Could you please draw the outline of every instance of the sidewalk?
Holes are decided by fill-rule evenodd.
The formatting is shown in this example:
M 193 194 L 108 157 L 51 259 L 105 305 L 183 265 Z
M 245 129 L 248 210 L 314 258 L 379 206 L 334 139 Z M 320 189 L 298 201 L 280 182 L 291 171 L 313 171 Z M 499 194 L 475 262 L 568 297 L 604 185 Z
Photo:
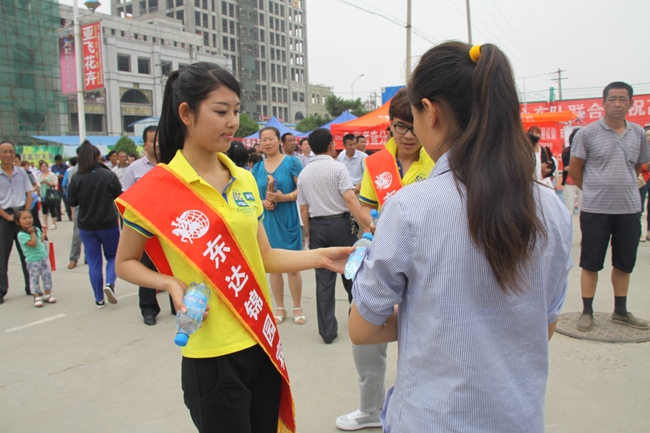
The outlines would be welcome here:
M 174 345 L 175 326 L 166 293 L 157 295 L 162 311 L 155 327 L 144 326 L 138 307 L 137 287 L 119 280 L 115 286 L 119 304 L 96 310 L 85 264 L 67 271 L 72 223 L 62 222 L 49 234 L 55 246 L 58 269 L 53 275 L 56 304 L 34 309 L 32 298 L 26 295 L 17 253 L 12 254 L 9 271 L 10 289 L 0 310 L 0 431 L 25 433 L 36 432 L 196 432 L 184 404 L 180 383 L 180 349 Z M 650 384 L 650 344 L 611 344 L 583 341 L 556 334 L 551 341 L 550 370 L 547 398 L 547 431 L 551 433 L 624 431 L 630 433 L 650 431 L 650 408 L 646 397 Z M 303 306 L 308 322 L 302 326 L 295 325 L 291 316 L 279 326 L 296 404 L 298 431 L 304 433 L 337 432 L 334 422 L 337 416 L 358 409 L 358 389 L 347 329 L 347 297 L 339 280 L 337 292 L 337 317 L 339 321 L 339 339 L 326 346 L 317 333 L 314 272 L 306 270 L 303 274 Z M 650 293 L 645 282 L 650 281 L 650 242 L 640 244 L 637 265 L 631 281 L 629 308 L 638 317 L 650 319 Z M 569 293 L 564 312 L 581 310 L 579 286 L 579 237 L 575 234 L 573 254 L 576 265 L 570 274 Z M 607 312 L 613 310 L 613 295 L 609 278 L 609 257 L 594 302 L 594 310 Z M 395 379 L 396 343 L 389 346 L 387 383 L 389 387 Z M 287 288 L 287 305 L 292 305 Z

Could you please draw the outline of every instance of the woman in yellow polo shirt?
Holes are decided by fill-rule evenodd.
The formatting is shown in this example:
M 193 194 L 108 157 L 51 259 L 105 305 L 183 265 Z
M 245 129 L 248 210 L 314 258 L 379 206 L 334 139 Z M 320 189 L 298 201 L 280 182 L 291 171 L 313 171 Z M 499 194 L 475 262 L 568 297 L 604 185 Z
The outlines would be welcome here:
M 266 302 L 271 304 L 265 273 L 289 273 L 323 266 L 342 273 L 351 248 L 333 248 L 308 251 L 272 250 L 262 224 L 263 208 L 254 179 L 248 171 L 237 167 L 225 154 L 239 125 L 240 93 L 239 83 L 227 70 L 210 63 L 196 63 L 170 75 L 166 84 L 159 130 L 160 161 L 195 194 L 212 207 L 225 222 L 254 275 Z M 280 406 L 281 376 L 267 354 L 244 325 L 219 296 L 211 296 L 208 304 L 210 312 L 200 329 L 193 334 L 183 349 L 182 382 L 185 403 L 199 432 L 277 432 Z M 119 277 L 137 285 L 169 291 L 177 310 L 186 312 L 183 298 L 188 282 L 206 282 L 203 274 L 215 270 L 196 269 L 185 260 L 178 250 L 161 241 L 162 247 L 173 277 L 148 270 L 140 261 L 145 244 L 158 230 L 128 207 L 124 212 L 125 223 L 117 254 L 116 270 Z M 183 203 L 174 202 L 171 190 L 168 197 L 159 197 L 157 205 L 177 207 L 184 212 Z M 153 171 L 138 182 L 146 181 Z M 229 290 L 219 287 L 210 287 L 215 290 Z

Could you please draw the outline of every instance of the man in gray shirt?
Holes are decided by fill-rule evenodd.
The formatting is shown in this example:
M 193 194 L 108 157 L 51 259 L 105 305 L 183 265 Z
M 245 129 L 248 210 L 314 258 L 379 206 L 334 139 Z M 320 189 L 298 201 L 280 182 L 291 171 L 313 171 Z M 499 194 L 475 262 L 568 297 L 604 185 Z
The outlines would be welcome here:
M 625 121 L 625 116 L 632 106 L 633 88 L 624 82 L 612 82 L 603 91 L 604 117 L 580 130 L 575 137 L 571 153 L 569 174 L 579 188 L 583 190 L 583 198 L 580 221 L 583 236 L 580 260 L 583 313 L 578 322 L 577 330 L 588 331 L 593 327 L 593 304 L 599 272 L 603 267 L 606 251 L 611 238 L 613 267 L 611 277 L 615 298 L 615 306 L 612 321 L 640 329 L 649 329 L 648 323 L 635 317 L 627 311 L 626 301 L 631 273 L 635 264 L 641 229 L 638 214 L 642 208 L 636 179 L 641 170 L 643 164 L 650 161 L 650 148 L 642 126 Z
M 0 145 L 0 160 L 1 164 L 0 175 L 0 304 L 4 304 L 4 297 L 8 291 L 8 262 L 14 241 L 18 250 L 25 280 L 25 293 L 30 296 L 29 274 L 26 267 L 24 255 L 17 240 L 17 226 L 14 221 L 14 213 L 19 209 L 31 209 L 33 187 L 25 170 L 13 165 L 16 153 L 13 144 L 4 141 Z

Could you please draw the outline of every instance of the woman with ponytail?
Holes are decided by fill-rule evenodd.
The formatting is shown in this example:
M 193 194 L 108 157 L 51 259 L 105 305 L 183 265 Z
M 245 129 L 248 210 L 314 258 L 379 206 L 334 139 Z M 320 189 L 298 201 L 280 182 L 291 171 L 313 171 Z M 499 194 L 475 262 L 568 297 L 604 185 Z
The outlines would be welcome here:
M 352 248 L 333 248 L 308 251 L 290 251 L 271 248 L 262 222 L 264 211 L 255 180 L 249 171 L 236 166 L 225 154 L 239 125 L 240 87 L 234 76 L 224 69 L 211 63 L 196 63 L 171 74 L 166 84 L 158 133 L 161 163 L 151 170 L 117 199 L 118 206 L 124 217 L 124 227 L 117 254 L 116 267 L 119 277 L 139 286 L 169 291 L 178 312 L 185 313 L 184 293 L 190 283 L 205 283 L 211 293 L 201 328 L 186 338 L 177 338 L 177 344 L 183 346 L 182 381 L 185 403 L 199 432 L 260 432 L 295 431 L 293 405 L 282 348 L 273 316 L 265 273 L 291 273 L 322 266 L 341 273 Z M 140 261 L 144 248 L 160 273 L 149 270 Z
M 474 47 L 458 42 L 446 42 L 427 51 L 414 71 L 407 87 L 413 113 L 415 134 L 436 164 L 428 180 L 403 187 L 385 203 L 374 239 L 353 286 L 354 305 L 350 316 L 350 335 L 354 344 L 371 344 L 399 340 L 398 372 L 394 388 L 389 391 L 381 416 L 385 431 L 421 431 L 544 432 L 544 405 L 548 366 L 548 343 L 565 298 L 571 261 L 572 218 L 554 193 L 533 180 L 534 163 L 519 115 L 520 108 L 509 60 L 496 46 L 489 44 Z

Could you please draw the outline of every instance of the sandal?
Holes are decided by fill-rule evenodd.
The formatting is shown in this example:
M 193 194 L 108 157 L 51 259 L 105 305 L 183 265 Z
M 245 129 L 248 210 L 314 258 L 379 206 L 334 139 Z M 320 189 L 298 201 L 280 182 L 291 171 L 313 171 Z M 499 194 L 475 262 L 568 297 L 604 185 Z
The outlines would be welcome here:
M 52 303 L 52 304 L 57 302 L 57 301 L 51 294 L 47 294 L 42 297 L 43 301 L 47 303 Z
M 286 309 L 287 308 L 281 307 L 276 307 L 276 310 L 283 310 L 284 312 L 283 314 L 278 316 L 279 315 L 274 316 L 276 324 L 277 325 L 281 324 L 287 316 Z
M 43 302 L 42 298 L 37 296 L 38 297 L 34 297 L 34 306 L 39 308 L 43 306 Z
M 301 325 L 302 325 L 306 323 L 306 318 L 304 315 L 296 316 L 294 314 L 294 320 L 296 324 Z M 293 309 L 294 313 L 297 310 L 302 310 L 302 307 L 298 307 Z

